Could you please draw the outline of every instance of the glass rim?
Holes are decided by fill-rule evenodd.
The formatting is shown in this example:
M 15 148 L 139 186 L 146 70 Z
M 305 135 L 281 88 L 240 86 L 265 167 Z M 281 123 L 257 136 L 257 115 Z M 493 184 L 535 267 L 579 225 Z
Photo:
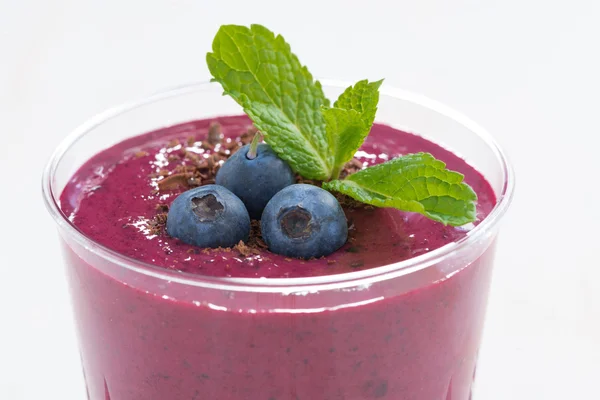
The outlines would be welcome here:
M 507 210 L 512 200 L 514 189 L 514 172 L 508 158 L 492 136 L 482 127 L 461 113 L 439 102 L 422 95 L 385 85 L 380 88 L 381 95 L 409 102 L 438 113 L 462 125 L 480 137 L 493 152 L 502 169 L 503 178 L 501 191 L 497 198 L 497 203 L 489 214 L 463 238 L 434 250 L 406 260 L 360 271 L 321 276 L 297 278 L 252 278 L 214 277 L 182 272 L 172 271 L 125 256 L 98 243 L 81 232 L 62 211 L 59 205 L 60 193 L 54 193 L 52 185 L 55 173 L 66 152 L 85 135 L 101 124 L 142 106 L 177 96 L 203 91 L 218 84 L 202 81 L 176 86 L 105 110 L 88 119 L 76 128 L 60 143 L 51 156 L 44 169 L 42 179 L 42 193 L 46 207 L 59 227 L 65 230 L 72 239 L 89 251 L 115 264 L 137 273 L 167 281 L 198 287 L 230 291 L 237 291 L 290 294 L 295 293 L 303 293 L 370 285 L 377 282 L 410 274 L 436 264 L 483 237 L 497 225 Z M 352 84 L 343 81 L 328 79 L 318 79 L 323 85 L 343 89 Z

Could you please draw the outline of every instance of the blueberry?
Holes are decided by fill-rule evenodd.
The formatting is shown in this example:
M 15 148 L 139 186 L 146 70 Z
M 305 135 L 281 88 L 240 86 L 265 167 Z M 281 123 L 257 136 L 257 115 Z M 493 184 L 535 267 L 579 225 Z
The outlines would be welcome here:
M 260 219 L 264 208 L 271 198 L 283 188 L 295 183 L 295 175 L 287 163 L 278 157 L 269 145 L 255 143 L 255 152 L 251 151 L 251 145 L 245 145 L 230 157 L 219 170 L 216 176 L 216 184 L 221 185 L 229 189 L 243 201 L 252 219 Z
M 167 231 L 169 235 L 189 244 L 201 247 L 230 247 L 242 241 L 248 241 L 250 229 L 250 219 L 242 201 L 227 189 L 217 185 L 207 185 L 183 192 L 173 201 L 169 209 L 167 220 Z
M 306 259 L 314 257 L 316 258 L 331 254 L 346 243 L 348 232 L 347 222 L 344 212 L 335 197 L 327 191 L 316 186 L 305 184 L 295 184 L 285 188 L 276 194 L 268 203 L 263 213 L 261 221 L 262 237 L 272 252 L 286 256 Z

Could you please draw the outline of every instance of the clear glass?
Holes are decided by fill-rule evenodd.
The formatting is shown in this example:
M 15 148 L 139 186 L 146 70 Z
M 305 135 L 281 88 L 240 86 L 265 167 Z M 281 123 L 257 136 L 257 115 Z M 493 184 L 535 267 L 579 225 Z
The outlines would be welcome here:
M 198 83 L 169 90 L 104 112 L 78 128 L 57 149 L 43 175 L 43 189 L 47 207 L 57 223 L 63 246 L 89 400 L 174 400 L 207 399 L 230 400 L 330 400 L 388 399 L 395 400 L 470 400 L 490 281 L 498 224 L 509 205 L 513 190 L 513 174 L 505 157 L 491 137 L 472 121 L 440 104 L 418 95 L 383 87 L 377 120 L 402 130 L 418 133 L 462 156 L 488 179 L 499 200 L 492 213 L 463 239 L 410 260 L 363 271 L 323 277 L 282 279 L 212 278 L 167 271 L 114 253 L 81 234 L 61 211 L 58 197 L 73 174 L 89 157 L 129 137 L 190 120 L 243 113 L 239 106 L 223 94 L 218 84 Z M 346 85 L 323 81 L 327 96 L 334 99 Z

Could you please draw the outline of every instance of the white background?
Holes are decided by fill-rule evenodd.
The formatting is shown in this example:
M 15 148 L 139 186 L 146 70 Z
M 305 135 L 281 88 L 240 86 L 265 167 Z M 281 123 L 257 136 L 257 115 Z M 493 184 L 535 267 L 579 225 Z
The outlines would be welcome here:
M 0 400 L 47 399 L 81 400 L 85 398 L 68 297 L 53 223 L 43 207 L 39 186 L 42 167 L 53 149 L 73 127 L 106 107 L 174 85 L 209 78 L 204 56 L 220 23 L 262 23 L 283 34 L 316 76 L 349 80 L 387 78 L 385 83 L 425 94 L 462 111 L 492 132 L 513 160 L 518 177 L 516 199 L 503 225 L 478 376 L 478 400 L 598 399 L 597 381 L 600 370 L 600 262 L 597 256 L 600 238 L 600 169 L 598 165 L 600 98 L 600 2 L 593 0 L 557 1 L 514 0 L 328 1 L 230 1 L 176 0 L 166 1 L 0 0 Z

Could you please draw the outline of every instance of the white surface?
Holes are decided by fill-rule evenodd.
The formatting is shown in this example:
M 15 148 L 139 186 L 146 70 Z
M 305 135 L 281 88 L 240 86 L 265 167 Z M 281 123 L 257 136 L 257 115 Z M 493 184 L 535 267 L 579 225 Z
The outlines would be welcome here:
M 42 205 L 39 184 L 42 168 L 49 154 L 69 130 L 105 107 L 144 95 L 164 87 L 208 78 L 204 57 L 219 24 L 260 22 L 283 34 L 315 75 L 349 80 L 386 78 L 386 83 L 423 93 L 462 111 L 494 133 L 513 159 L 518 177 L 516 200 L 503 226 L 478 377 L 478 400 L 597 399 L 597 377 L 600 370 L 600 264 L 596 255 L 600 229 L 600 169 L 598 165 L 600 90 L 598 49 L 600 5 L 596 0 L 556 1 L 513 0 L 497 1 L 300 1 L 289 2 L 172 0 L 168 1 L 30 1 L 0 0 L 0 209 L 3 213 L 0 234 L 0 399 L 85 399 L 69 303 L 53 224 Z

